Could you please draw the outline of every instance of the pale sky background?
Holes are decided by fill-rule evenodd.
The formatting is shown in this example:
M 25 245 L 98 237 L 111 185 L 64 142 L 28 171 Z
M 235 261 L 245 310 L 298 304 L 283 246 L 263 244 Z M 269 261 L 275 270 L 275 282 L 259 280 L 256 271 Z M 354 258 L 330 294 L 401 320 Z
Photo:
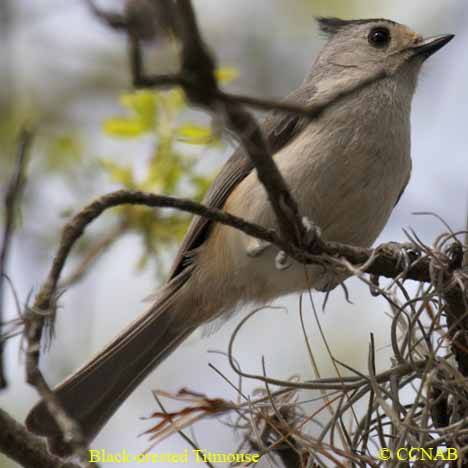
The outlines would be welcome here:
M 207 40 L 223 64 L 239 68 L 241 77 L 230 86 L 233 91 L 265 97 L 281 97 L 300 83 L 323 40 L 317 31 L 313 15 L 353 17 L 386 17 L 407 24 L 423 35 L 455 33 L 457 38 L 425 65 L 414 102 L 412 119 L 413 151 L 413 175 L 409 186 L 379 240 L 404 241 L 403 228 L 411 225 L 428 244 L 444 229 L 434 218 L 413 216 L 414 211 L 435 211 L 455 229 L 463 227 L 467 209 L 468 140 L 466 130 L 468 62 L 466 58 L 467 43 L 468 3 L 461 0 L 308 1 L 304 0 L 194 0 L 195 6 Z M 84 135 L 90 155 L 119 155 L 131 151 L 135 158 L 144 154 L 146 143 L 122 143 L 101 134 L 102 121 L 116 109 L 119 94 L 128 89 L 124 40 L 99 24 L 78 0 L 45 0 L 38 2 L 16 1 L 17 15 L 12 35 L 13 92 L 19 107 L 30 107 L 54 120 L 45 110 L 59 102 L 62 128 L 78 129 Z M 51 385 L 59 382 L 96 352 L 144 308 L 141 300 L 156 289 L 153 271 L 142 273 L 134 271 L 141 245 L 136 237 L 126 236 L 100 261 L 86 280 L 66 293 L 62 301 L 54 347 L 41 364 Z M 173 393 L 185 387 L 212 397 L 235 398 L 235 392 L 207 366 L 210 361 L 232 379 L 236 378 L 224 356 L 208 354 L 208 350 L 226 350 L 229 337 L 243 315 L 237 315 L 215 334 L 203 339 L 198 334 L 191 337 L 133 393 L 94 442 L 92 447 L 117 452 L 123 448 L 135 455 L 148 447 L 148 438 L 136 436 L 152 424 L 138 419 L 158 409 L 150 391 L 156 388 Z M 358 369 L 365 370 L 370 332 L 375 334 L 380 369 L 389 366 L 390 321 L 385 315 L 387 307 L 383 300 L 371 297 L 363 283 L 350 279 L 347 283 L 353 304 L 346 304 L 339 288 L 333 293 L 325 312 L 321 311 L 322 294 L 314 293 L 322 327 L 337 358 Z M 300 327 L 297 296 L 277 301 L 289 311 L 264 310 L 249 322 L 240 337 L 234 354 L 246 371 L 259 373 L 264 355 L 269 376 L 286 379 L 296 373 L 305 379 L 313 377 Z M 53 207 L 68 200 L 67 182 L 51 180 L 39 186 L 32 181 L 25 196 L 32 198 L 38 193 L 51 203 L 52 208 L 34 213 L 24 220 L 13 247 L 9 270 L 22 300 L 43 282 L 53 251 L 54 239 L 50 240 L 49 249 L 37 249 L 33 233 L 50 225 L 56 241 L 62 221 Z M 22 421 L 38 396 L 24 382 L 24 358 L 18 355 L 19 339 L 8 343 L 6 358 L 10 388 L 0 395 L 0 406 Z M 196 425 L 196 437 L 200 447 L 219 452 L 234 450 L 240 438 L 217 420 L 206 420 Z M 305 297 L 307 327 L 323 376 L 333 376 L 333 371 L 320 338 L 309 302 Z M 86 181 L 74 181 L 82 203 L 89 200 L 93 193 L 103 193 L 112 186 L 88 187 Z M 182 451 L 187 444 L 177 435 L 158 445 L 154 452 Z M 104 95 L 95 96 L 87 85 L 97 74 L 110 84 Z M 15 466 L 0 455 L 0 468 Z M 244 381 L 246 391 L 258 387 L 258 383 Z M 166 402 L 167 409 L 177 407 L 171 402 Z M 9 316 L 14 314 L 10 297 Z M 34 179 L 34 163 L 29 177 Z M 44 116 L 43 126 L 50 124 Z M 101 5 L 120 3 L 108 1 Z

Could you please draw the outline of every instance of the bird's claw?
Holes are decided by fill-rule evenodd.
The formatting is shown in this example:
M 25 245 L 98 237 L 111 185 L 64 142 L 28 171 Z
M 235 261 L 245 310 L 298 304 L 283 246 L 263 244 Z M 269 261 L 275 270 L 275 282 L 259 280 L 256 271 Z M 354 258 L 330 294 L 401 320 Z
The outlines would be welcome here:
M 307 246 L 314 246 L 321 237 L 321 229 L 316 225 L 307 217 L 302 217 L 302 223 L 306 232 L 305 242 Z M 258 257 L 267 249 L 271 246 L 271 243 L 257 238 L 251 238 L 247 245 L 246 252 L 249 257 Z M 282 271 L 290 267 L 292 263 L 292 259 L 288 256 L 286 252 L 281 250 L 278 253 L 275 258 L 275 268 Z
M 307 244 L 312 244 L 322 237 L 322 231 L 319 226 L 310 220 L 307 216 L 303 216 L 302 219 L 302 224 L 304 227 L 306 231 L 306 240 Z
M 304 240 L 305 245 L 308 247 L 316 245 L 321 238 L 321 231 L 319 227 L 315 224 L 308 218 L 304 216 L 301 221 L 305 229 L 306 236 Z M 288 256 L 286 252 L 280 251 L 275 258 L 275 265 L 278 270 L 285 270 L 290 267 L 292 263 L 292 259 Z
M 292 261 L 290 257 L 283 251 L 279 251 L 275 258 L 275 265 L 276 269 L 282 271 L 287 269 L 292 263 Z
M 311 246 L 315 244 L 320 240 L 322 235 L 320 227 L 311 221 L 308 217 L 304 216 L 302 219 L 302 223 L 305 229 L 306 233 L 305 243 L 307 246 Z

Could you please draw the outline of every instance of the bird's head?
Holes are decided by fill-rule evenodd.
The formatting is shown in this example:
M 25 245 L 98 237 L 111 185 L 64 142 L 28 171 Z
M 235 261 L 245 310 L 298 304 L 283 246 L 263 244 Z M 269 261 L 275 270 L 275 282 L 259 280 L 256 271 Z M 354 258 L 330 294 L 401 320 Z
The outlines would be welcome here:
M 372 19 L 344 20 L 336 18 L 321 17 L 317 19 L 321 31 L 329 37 L 329 41 L 322 51 L 318 59 L 321 66 L 326 68 L 330 66 L 361 70 L 374 70 L 378 67 L 382 67 L 390 76 L 402 70 L 416 76 L 425 60 L 444 46 L 453 38 L 454 34 L 448 34 L 425 38 L 403 25 L 387 19 Z

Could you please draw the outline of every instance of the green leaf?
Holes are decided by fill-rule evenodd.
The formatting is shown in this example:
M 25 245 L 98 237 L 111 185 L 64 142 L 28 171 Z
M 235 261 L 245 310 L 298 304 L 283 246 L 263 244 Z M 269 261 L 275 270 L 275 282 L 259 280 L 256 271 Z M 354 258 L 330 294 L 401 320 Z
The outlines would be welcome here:
M 132 93 L 124 94 L 120 100 L 123 106 L 133 111 L 142 122 L 144 126 L 148 129 L 152 128 L 155 124 L 157 107 L 157 96 L 154 92 L 148 91 L 139 91 Z
M 221 67 L 217 69 L 216 68 L 215 74 L 217 81 L 224 84 L 228 83 L 238 78 L 240 74 L 239 70 L 237 68 L 233 67 Z
M 196 144 L 200 145 L 212 143 L 215 139 L 210 128 L 205 126 L 197 125 L 188 123 L 183 125 L 176 129 L 176 134 L 179 140 L 192 144 Z
M 143 121 L 134 119 L 118 118 L 110 118 L 105 121 L 103 125 L 103 129 L 106 134 L 117 137 L 124 138 L 132 138 L 143 135 L 149 130 Z
M 155 125 L 157 112 L 157 105 L 158 97 L 154 92 L 146 91 L 137 91 L 139 92 L 125 94 L 121 96 L 120 100 L 121 104 L 132 112 L 135 115 L 131 117 L 117 117 L 108 119 L 104 122 L 103 127 L 104 132 L 112 136 L 123 138 L 133 138 L 144 134 L 153 130 Z

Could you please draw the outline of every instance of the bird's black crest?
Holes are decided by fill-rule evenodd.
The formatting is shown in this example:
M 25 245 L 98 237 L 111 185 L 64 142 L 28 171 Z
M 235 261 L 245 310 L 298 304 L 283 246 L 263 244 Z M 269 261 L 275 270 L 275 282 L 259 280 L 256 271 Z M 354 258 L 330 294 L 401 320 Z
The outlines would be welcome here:
M 393 21 L 382 18 L 364 19 L 348 20 L 344 20 L 339 18 L 333 17 L 316 17 L 320 30 L 324 33 L 331 36 L 335 34 L 344 28 L 348 26 L 364 24 L 379 22 L 385 22 L 395 24 Z

